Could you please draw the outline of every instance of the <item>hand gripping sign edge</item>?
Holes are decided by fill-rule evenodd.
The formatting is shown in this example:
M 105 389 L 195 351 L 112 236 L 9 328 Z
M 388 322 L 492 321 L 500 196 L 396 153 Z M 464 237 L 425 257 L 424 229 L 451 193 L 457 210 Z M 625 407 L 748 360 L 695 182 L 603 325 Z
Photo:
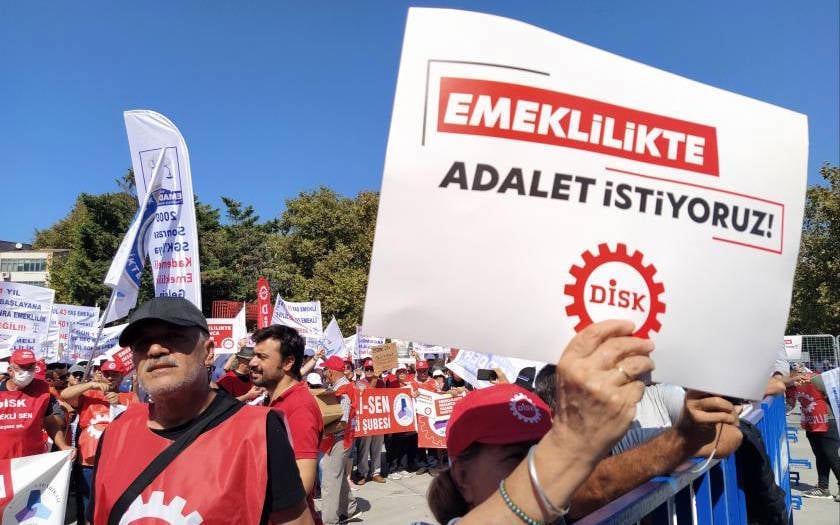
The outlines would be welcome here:
M 648 289 L 650 296 L 650 305 L 648 315 L 644 322 L 633 335 L 639 337 L 648 338 L 651 331 L 658 332 L 661 327 L 658 315 L 666 311 L 666 304 L 659 300 L 659 296 L 664 290 L 663 284 L 654 280 L 656 269 L 653 264 L 647 266 L 643 265 L 643 254 L 637 250 L 632 256 L 628 254 L 626 244 L 618 243 L 615 251 L 611 251 L 605 242 L 598 245 L 598 254 L 595 255 L 588 251 L 582 252 L 583 266 L 572 265 L 568 272 L 575 278 L 575 282 L 564 287 L 564 293 L 574 301 L 565 308 L 566 314 L 570 316 L 577 316 L 579 320 L 574 329 L 579 332 L 594 322 L 587 311 L 584 299 L 586 282 L 594 270 L 603 264 L 610 262 L 619 262 L 627 264 L 636 270 L 643 279 Z

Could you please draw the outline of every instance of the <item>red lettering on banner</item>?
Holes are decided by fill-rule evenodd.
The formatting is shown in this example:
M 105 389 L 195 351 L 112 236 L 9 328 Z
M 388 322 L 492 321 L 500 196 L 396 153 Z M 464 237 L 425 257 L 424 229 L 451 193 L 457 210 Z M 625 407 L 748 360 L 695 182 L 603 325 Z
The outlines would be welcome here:
M 485 80 L 444 77 L 440 81 L 438 131 L 444 132 L 499 137 L 580 149 L 715 176 L 719 175 L 716 129 L 710 126 L 650 113 L 573 95 L 528 86 Z

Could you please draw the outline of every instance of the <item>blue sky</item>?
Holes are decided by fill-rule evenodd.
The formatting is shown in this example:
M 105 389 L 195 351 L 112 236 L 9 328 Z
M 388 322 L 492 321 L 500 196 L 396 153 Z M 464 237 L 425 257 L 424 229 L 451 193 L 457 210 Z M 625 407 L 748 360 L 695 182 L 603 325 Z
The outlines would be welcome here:
M 520 1 L 404 2 L 383 0 L 379 2 L 65 2 L 21 1 L 0 3 L 0 155 L 3 159 L 0 216 L 0 240 L 26 241 L 67 214 L 79 192 L 102 193 L 118 189 L 114 181 L 131 165 L 122 115 L 124 109 L 151 109 L 167 115 L 181 130 L 190 149 L 194 187 L 201 200 L 221 207 L 221 194 L 252 204 L 264 220 L 279 215 L 286 199 L 323 184 L 351 197 L 361 190 L 379 190 L 406 12 L 409 5 L 463 8 L 516 18 L 588 44 L 706 83 L 807 114 L 810 128 L 809 183 L 819 182 L 818 168 L 823 161 L 840 164 L 838 58 L 838 2 L 834 0 L 771 0 L 682 2 L 652 1 Z

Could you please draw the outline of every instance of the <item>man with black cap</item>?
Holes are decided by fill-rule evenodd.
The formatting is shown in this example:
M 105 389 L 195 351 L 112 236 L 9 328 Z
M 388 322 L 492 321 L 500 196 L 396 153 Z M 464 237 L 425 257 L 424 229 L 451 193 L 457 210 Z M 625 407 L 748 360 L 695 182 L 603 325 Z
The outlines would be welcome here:
M 248 402 L 263 394 L 263 390 L 253 384 L 250 375 L 249 363 L 254 356 L 254 347 L 242 346 L 239 351 L 235 355 L 235 367 L 229 371 L 217 381 L 218 387 L 237 399 L 242 402 Z
M 120 344 L 131 348 L 139 382 L 150 397 L 150 403 L 133 403 L 106 431 L 101 438 L 88 521 L 95 523 L 114 523 L 164 517 L 190 523 L 313 523 L 305 502 L 305 496 L 285 427 L 278 415 L 265 407 L 244 406 L 224 392 L 211 390 L 204 363 L 212 345 L 206 320 L 198 308 L 185 299 L 176 297 L 157 297 L 137 307 L 120 338 Z

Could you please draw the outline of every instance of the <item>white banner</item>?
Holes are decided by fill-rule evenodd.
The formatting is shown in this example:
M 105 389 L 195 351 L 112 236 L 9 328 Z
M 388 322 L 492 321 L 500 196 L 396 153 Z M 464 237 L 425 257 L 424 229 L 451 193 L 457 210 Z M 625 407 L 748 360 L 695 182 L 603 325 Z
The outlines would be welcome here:
M 363 326 L 373 332 L 422 341 L 435 341 L 553 363 L 572 336 L 593 322 L 617 317 L 634 321 L 637 335 L 653 339 L 657 347 L 654 380 L 754 400 L 762 396 L 786 324 L 801 230 L 807 166 L 807 117 L 661 71 L 514 20 L 463 11 L 411 8 L 408 16 L 386 156 Z M 699 322 L 715 339 L 696 337 Z
M 69 450 L 0 461 L 0 513 L 2 524 L 17 525 L 63 525 L 68 495 L 71 467 Z
M 158 207 L 149 229 L 148 252 L 151 262 L 156 296 L 177 296 L 186 298 L 201 309 L 201 297 L 199 255 L 190 164 L 186 143 L 175 125 L 164 116 L 149 110 L 133 110 L 124 113 L 138 197 L 141 203 L 148 190 L 156 164 L 162 152 L 162 183 L 158 198 Z
M 278 324 L 295 328 L 305 339 L 305 351 L 307 355 L 312 355 L 322 345 L 323 327 L 320 301 L 293 302 L 285 300 L 278 294 L 275 303 L 271 320 L 271 324 Z
M 840 368 L 834 368 L 821 374 L 826 391 L 826 396 L 830 403 L 834 415 L 835 422 L 837 425 L 838 433 L 840 436 Z
M 335 317 L 332 318 L 326 329 L 322 340 L 322 344 L 325 350 L 325 355 L 328 357 L 334 355 L 344 358 L 350 357 L 347 349 L 345 345 L 345 341 Z
M 489 381 L 477 380 L 477 370 L 482 369 L 502 369 L 509 383 L 514 383 L 522 369 L 529 367 L 535 367 L 535 376 L 547 364 L 543 362 L 515 358 L 498 355 L 482 353 L 464 350 L 460 350 L 455 359 L 445 366 L 476 388 L 483 388 L 493 385 Z
M 1 282 L 0 287 L 0 351 L 4 351 L 22 348 L 32 350 L 38 357 L 42 357 L 43 342 L 48 338 L 52 306 L 55 294 L 53 289 L 12 282 Z
M 103 328 L 96 351 L 96 355 L 92 355 L 98 330 L 98 327 L 92 327 L 75 324 L 70 325 L 69 347 L 65 351 L 65 359 L 70 362 L 85 361 L 94 357 L 104 356 L 113 350 L 120 348 L 119 343 L 119 338 L 127 323 L 109 327 Z
M 148 186 L 151 190 L 146 192 L 140 200 L 140 205 L 116 253 L 103 282 L 113 289 L 111 298 L 102 323 L 108 323 L 126 317 L 131 309 L 136 305 L 139 288 L 148 255 L 151 227 L 159 215 L 158 208 L 164 173 L 164 169 L 154 169 L 152 175 L 152 179 Z M 157 159 L 157 165 L 161 166 L 164 153 L 160 152 Z
M 72 323 L 84 326 L 93 326 L 97 323 L 99 316 L 99 307 L 93 307 L 62 304 L 53 304 L 49 330 L 49 334 L 44 344 L 44 358 L 47 363 L 58 362 L 64 357 L 63 352 L 68 346 L 69 334 L 69 328 Z
M 784 335 L 784 344 L 786 356 L 788 360 L 800 360 L 802 356 L 802 335 Z
M 364 333 L 363 327 L 357 325 L 356 335 L 357 337 L 356 342 L 357 352 L 356 359 L 365 359 L 371 357 L 371 347 L 385 344 L 385 337 L 380 337 L 372 336 Z

